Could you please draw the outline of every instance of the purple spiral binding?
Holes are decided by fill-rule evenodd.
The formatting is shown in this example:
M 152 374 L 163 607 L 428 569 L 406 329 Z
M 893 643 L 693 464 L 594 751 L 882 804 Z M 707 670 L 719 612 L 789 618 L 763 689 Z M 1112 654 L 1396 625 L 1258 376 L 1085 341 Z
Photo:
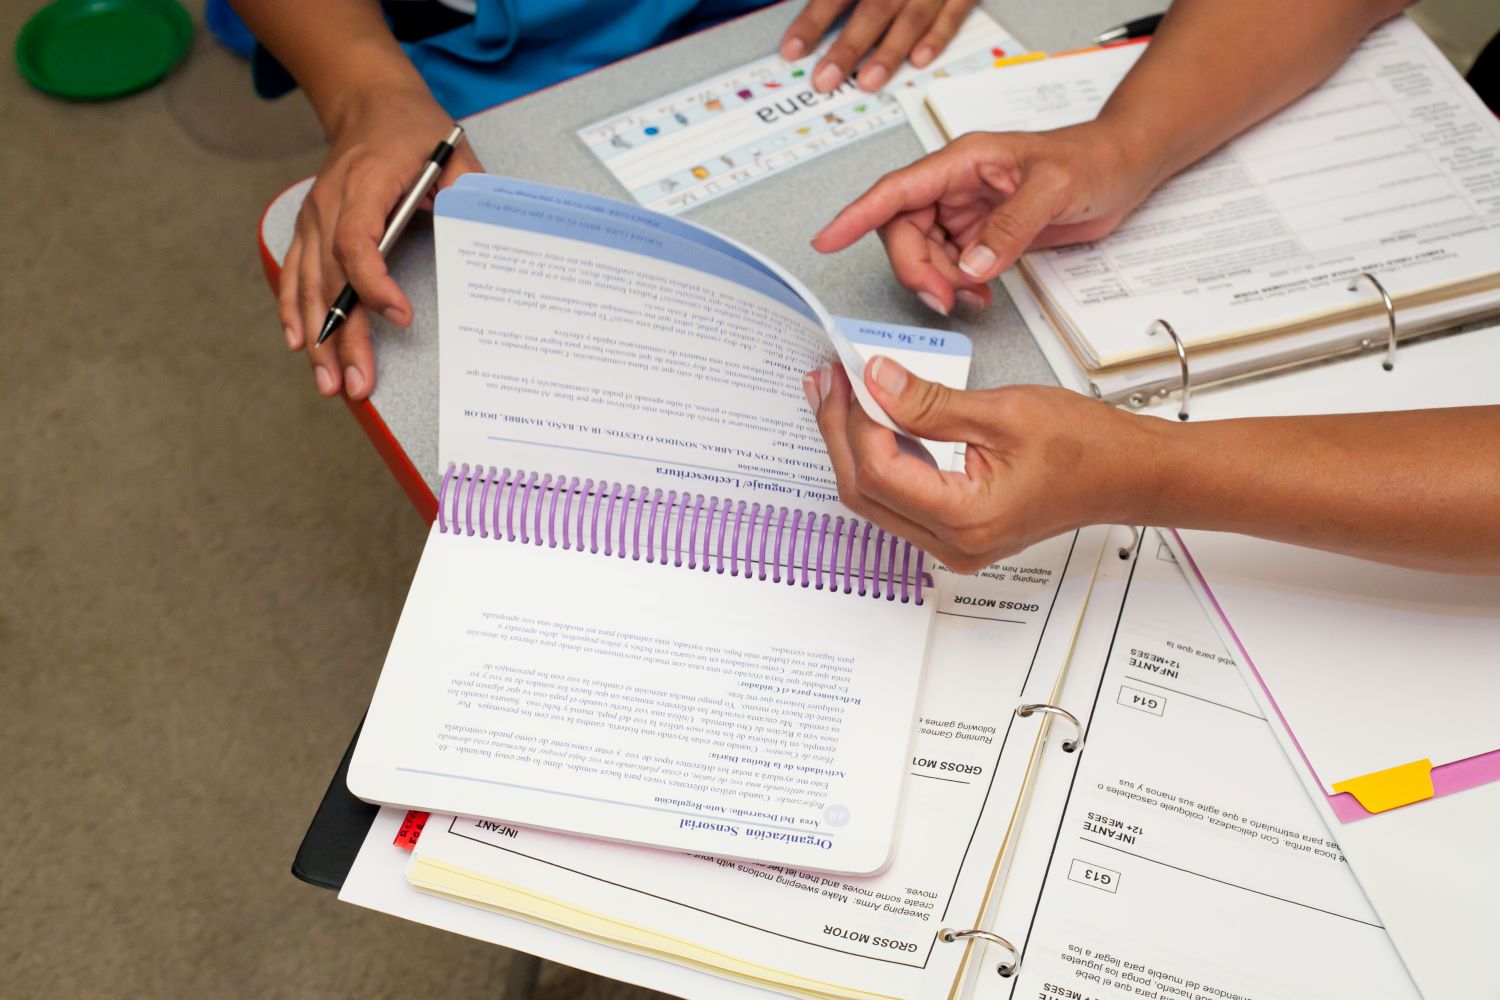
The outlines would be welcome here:
M 547 544 L 549 548 L 557 548 L 556 535 L 556 513 L 558 494 L 563 491 L 563 477 L 559 476 L 555 480 L 549 475 L 547 479 L 556 483 L 551 492 L 548 514 Z M 540 504 L 537 511 L 540 516 Z
M 622 516 L 620 517 L 616 556 L 622 559 L 626 558 L 626 541 L 629 524 L 629 512 L 636 499 L 636 489 L 635 485 L 628 485 L 623 500 Z M 639 522 L 637 518 L 636 539 L 638 544 Z
M 604 546 L 603 554 L 607 557 L 613 555 L 613 550 L 610 527 L 614 519 L 614 512 L 621 488 L 617 482 L 611 485 L 608 506 L 605 519 Z
M 716 551 L 717 555 L 716 572 L 721 575 L 724 573 L 723 556 L 724 543 L 728 524 L 728 502 L 726 499 L 724 508 L 720 515 L 717 545 Z
M 533 535 L 534 539 L 533 544 L 540 546 L 544 544 L 542 528 L 542 513 L 544 497 L 541 493 L 552 492 L 555 502 L 555 491 L 551 490 L 553 476 L 548 473 L 536 488 L 540 492 L 536 499 L 536 504 L 534 512 Z
M 449 463 L 441 479 L 438 497 L 437 510 L 439 529 L 440 533 L 447 533 L 448 529 L 443 513 L 446 495 L 456 468 L 453 463 Z
M 669 491 L 667 495 L 667 504 L 666 511 L 662 519 L 662 530 L 660 540 L 660 553 L 658 561 L 659 565 L 666 565 L 668 549 L 668 533 L 677 496 L 676 491 Z
M 921 605 L 932 580 L 925 567 L 925 554 L 905 542 L 868 522 L 774 505 L 671 491 L 492 466 L 450 463 L 444 470 L 438 490 L 438 531 L 456 534 L 599 553 L 599 535 L 603 528 L 603 555 L 640 561 L 644 528 L 645 562 L 676 565 L 724 574 L 727 548 L 728 575 L 763 580 L 816 589 Z
M 688 568 L 691 570 L 696 568 L 696 563 L 698 528 L 700 514 L 705 498 L 700 494 L 695 495 L 691 526 L 689 534 L 689 557 Z
M 484 517 L 486 507 L 486 500 L 496 472 L 494 466 L 486 467 L 480 497 L 480 511 L 479 532 L 480 538 L 489 538 L 487 527 Z
M 746 505 L 744 501 L 739 501 L 735 509 L 735 515 L 734 524 L 730 547 L 730 555 L 731 563 L 730 576 L 739 576 L 738 565 L 739 539 L 741 532 L 741 525 Z
M 641 526 L 644 503 L 637 503 L 635 507 L 634 528 L 632 539 L 632 553 L 631 558 L 635 561 L 640 561 L 640 542 Z M 634 487 L 631 487 L 630 497 L 634 497 Z M 643 490 L 641 496 L 644 497 L 645 491 Z
M 662 494 L 659 489 L 653 492 L 646 536 L 646 560 L 649 564 L 654 561 L 653 554 L 653 542 L 658 508 Z
M 474 471 L 476 475 L 469 477 L 464 508 L 465 514 L 464 524 L 466 537 L 475 535 L 473 528 L 473 504 L 477 481 L 478 466 Z
M 571 507 L 578 488 L 578 479 L 574 476 L 568 483 L 565 489 L 564 509 L 562 518 L 563 522 L 563 549 L 569 549 L 571 536 L 568 531 L 568 523 Z
M 855 541 L 857 531 L 858 521 L 851 519 L 849 523 L 849 532 L 846 545 L 843 593 L 848 594 L 852 593 L 851 574 Z
M 452 499 L 452 506 L 450 511 L 449 518 L 454 533 L 460 532 L 459 511 L 460 499 L 464 491 L 463 486 L 469 475 L 470 467 L 466 462 L 460 468 L 457 474 L 459 480 L 454 489 Z
M 751 570 L 755 529 L 759 516 L 761 505 L 757 502 L 751 503 L 748 529 L 745 533 L 744 564 L 744 577 L 747 579 L 751 578 Z
M 908 575 L 910 569 L 911 555 L 911 546 L 903 546 L 901 581 L 901 600 L 903 604 L 909 602 Z
M 767 546 L 770 534 L 770 525 L 775 508 L 769 504 L 764 507 L 765 523 L 761 531 L 761 541 L 759 550 L 758 569 L 758 579 L 763 582 L 767 579 L 765 567 Z

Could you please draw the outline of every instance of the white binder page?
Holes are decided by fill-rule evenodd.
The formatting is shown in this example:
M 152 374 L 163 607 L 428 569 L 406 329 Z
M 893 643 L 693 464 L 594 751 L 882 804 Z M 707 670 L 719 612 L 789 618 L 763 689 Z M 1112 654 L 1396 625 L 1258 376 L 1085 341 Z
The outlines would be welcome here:
M 1261 713 L 1164 544 L 1153 531 L 1145 538 L 1118 618 L 1086 652 L 1108 661 L 1103 674 L 1085 669 L 1069 676 L 1089 679 L 1090 689 L 1065 698 L 1088 718 L 1087 739 L 1073 774 L 1063 760 L 1046 761 L 1016 865 L 1046 873 L 1029 898 L 1008 899 L 992 928 L 1025 949 L 1018 977 L 1008 980 L 995 974 L 998 948 L 989 948 L 974 995 L 982 1000 L 1032 998 L 1312 1000 L 1346 996 L 1372 1000 L 1416 1000 L 1417 992 L 1327 827 L 1305 795 Z
M 1333 795 L 1334 784 L 1425 758 L 1435 767 L 1500 749 L 1500 578 L 1470 577 L 1405 569 L 1295 546 L 1215 532 L 1182 531 L 1184 545 L 1308 761 L 1326 795 Z
M 1500 579 L 1427 573 L 1246 537 L 1212 532 L 1182 531 L 1179 536 L 1295 737 L 1326 795 L 1333 783 L 1424 758 L 1435 766 L 1500 749 L 1500 630 Z M 1193 420 L 1378 411 L 1500 404 L 1500 326 L 1439 337 L 1400 348 L 1392 371 L 1384 371 L 1374 354 L 1201 393 L 1192 400 Z M 1173 417 L 1176 401 L 1170 399 L 1152 411 Z M 1411 711 L 1413 703 L 1442 706 L 1438 712 Z
M 910 732 L 934 606 L 789 585 L 738 574 L 701 570 L 546 546 L 469 537 L 434 526 L 406 602 L 349 770 L 349 789 L 366 800 L 439 812 L 454 812 L 623 841 L 849 873 L 872 873 L 888 862 L 904 778 L 906 742 L 889 734 Z

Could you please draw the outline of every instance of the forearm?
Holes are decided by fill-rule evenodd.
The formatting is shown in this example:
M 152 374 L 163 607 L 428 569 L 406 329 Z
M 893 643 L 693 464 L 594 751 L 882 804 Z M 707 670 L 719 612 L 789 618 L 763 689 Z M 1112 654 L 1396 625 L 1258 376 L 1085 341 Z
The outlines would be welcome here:
M 284 65 L 306 93 L 328 134 L 333 135 L 350 108 L 361 100 L 395 92 L 428 96 L 428 88 L 390 31 L 376 0 L 327 0 L 321 3 L 309 3 L 304 0 L 231 0 L 234 7 L 262 44 Z
M 1308 91 L 1332 73 L 1370 29 L 1409 6 L 1409 0 L 1176 0 L 1142 58 L 1116 89 L 1098 118 L 1131 149 L 1153 187 Z
M 1149 420 L 1147 447 L 1136 464 L 1137 520 L 1158 525 L 1230 531 L 1426 569 L 1483 574 L 1500 573 L 1500 406 L 1349 415 L 1232 420 L 1183 425 Z

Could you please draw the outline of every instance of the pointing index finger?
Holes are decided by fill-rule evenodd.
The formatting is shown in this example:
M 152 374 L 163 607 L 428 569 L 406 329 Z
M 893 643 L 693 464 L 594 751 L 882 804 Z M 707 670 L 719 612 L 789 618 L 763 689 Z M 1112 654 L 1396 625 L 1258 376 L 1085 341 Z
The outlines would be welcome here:
M 812 246 L 820 252 L 827 253 L 843 250 L 865 235 L 886 224 L 900 214 L 935 205 L 948 186 L 949 163 L 944 150 L 930 155 L 910 165 L 887 174 L 845 208 L 812 239 Z

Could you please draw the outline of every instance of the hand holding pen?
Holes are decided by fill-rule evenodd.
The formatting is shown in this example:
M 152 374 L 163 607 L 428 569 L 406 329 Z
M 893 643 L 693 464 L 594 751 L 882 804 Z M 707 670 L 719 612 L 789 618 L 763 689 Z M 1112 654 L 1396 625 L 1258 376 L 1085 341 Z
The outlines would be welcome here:
M 383 101 L 367 110 L 353 109 L 330 128 L 330 152 L 298 214 L 293 241 L 282 267 L 278 292 L 280 314 L 289 350 L 306 350 L 320 394 L 331 397 L 343 391 L 352 401 L 366 398 L 375 384 L 375 367 L 370 338 L 370 315 L 377 313 L 398 327 L 411 324 L 413 307 L 387 270 L 380 243 L 401 213 L 397 211 L 428 166 L 434 143 L 455 129 L 452 120 L 430 97 L 393 99 L 388 93 Z M 483 170 L 467 143 L 459 141 L 437 175 L 436 188 L 443 188 L 461 174 Z M 363 308 L 348 309 L 336 335 L 317 345 L 312 340 L 326 323 L 330 306 L 348 284 Z M 432 184 L 415 197 L 415 208 L 430 200 Z
M 420 203 L 426 199 L 432 186 L 453 152 L 463 133 L 462 126 L 454 125 L 448 135 L 437 145 L 425 164 L 421 173 L 388 221 L 376 251 L 384 258 L 406 227 Z M 315 343 L 320 346 L 348 319 L 358 301 L 358 295 L 352 284 L 346 282 L 330 309 Z

